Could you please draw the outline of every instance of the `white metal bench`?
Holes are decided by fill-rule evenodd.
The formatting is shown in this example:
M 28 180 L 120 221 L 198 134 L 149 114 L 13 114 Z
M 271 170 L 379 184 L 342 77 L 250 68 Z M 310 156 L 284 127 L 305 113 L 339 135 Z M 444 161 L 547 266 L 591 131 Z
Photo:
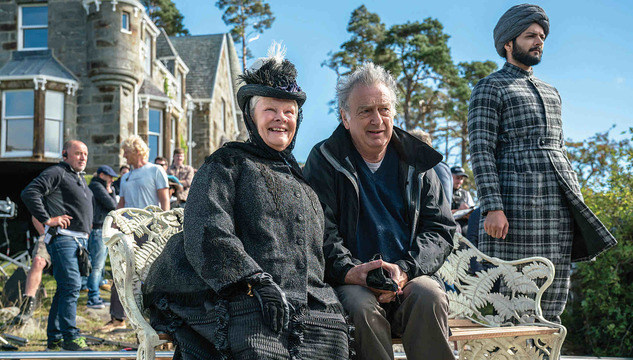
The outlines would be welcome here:
M 538 257 L 509 261 L 488 257 L 475 248 L 466 238 L 458 234 L 454 237 L 454 249 L 438 274 L 447 284 L 452 285 L 459 291 L 448 291 L 450 302 L 449 318 L 452 334 L 449 340 L 456 342 L 460 360 L 503 359 L 558 359 L 566 333 L 565 327 L 543 319 L 540 303 L 543 293 L 553 280 L 554 267 L 550 260 Z M 139 339 L 138 359 L 155 359 L 155 347 L 165 342 L 147 322 L 142 305 L 141 283 L 146 277 L 150 267 L 172 235 L 182 230 L 183 208 L 164 212 L 159 207 L 151 206 L 145 209 L 124 208 L 110 212 L 106 218 L 103 228 L 103 237 L 109 249 L 113 274 L 125 312 Z M 474 257 L 489 262 L 493 267 L 480 271 L 473 275 L 469 273 L 470 260 Z M 512 292 L 511 297 L 492 291 L 493 284 L 501 278 Z M 139 238 L 145 241 L 140 247 L 136 242 Z

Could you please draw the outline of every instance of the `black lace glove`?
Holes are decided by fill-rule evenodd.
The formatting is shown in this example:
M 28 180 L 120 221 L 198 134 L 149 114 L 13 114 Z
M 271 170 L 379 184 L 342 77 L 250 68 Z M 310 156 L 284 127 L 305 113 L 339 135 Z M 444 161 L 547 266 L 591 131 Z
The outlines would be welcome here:
M 256 297 L 259 302 L 263 317 L 263 321 L 274 333 L 280 333 L 283 329 L 287 329 L 289 321 L 290 312 L 288 303 L 284 292 L 274 281 L 271 275 L 267 273 L 261 273 L 253 276 L 248 281 L 250 289 L 249 295 Z

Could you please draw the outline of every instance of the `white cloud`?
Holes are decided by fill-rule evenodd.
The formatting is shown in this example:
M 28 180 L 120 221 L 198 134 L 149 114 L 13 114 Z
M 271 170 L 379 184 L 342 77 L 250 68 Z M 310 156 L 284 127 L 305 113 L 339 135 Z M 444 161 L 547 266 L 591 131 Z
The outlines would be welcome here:
M 615 80 L 616 83 L 619 84 L 624 84 L 625 82 L 625 78 L 623 77 L 617 77 Z

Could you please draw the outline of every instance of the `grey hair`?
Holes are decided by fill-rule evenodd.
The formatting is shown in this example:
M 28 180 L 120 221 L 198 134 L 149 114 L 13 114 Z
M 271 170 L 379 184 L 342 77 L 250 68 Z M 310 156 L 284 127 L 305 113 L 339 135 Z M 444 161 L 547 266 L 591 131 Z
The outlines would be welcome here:
M 261 100 L 262 96 L 257 95 L 253 95 L 255 96 L 252 96 L 249 102 L 250 112 L 251 116 L 253 116 L 255 108 L 258 102 Z
M 249 101 L 249 108 L 252 118 L 254 115 L 255 108 L 257 104 L 264 96 L 257 95 L 253 95 Z M 298 104 L 296 100 L 293 100 L 295 104 L 295 107 L 298 112 L 299 108 Z
M 428 132 L 415 128 L 417 129 L 408 130 L 409 133 L 423 142 L 432 147 L 432 140 L 431 136 Z
M 336 88 L 336 94 L 339 112 L 339 121 L 341 121 L 341 109 L 349 116 L 349 97 L 354 88 L 358 85 L 368 86 L 378 84 L 383 84 L 388 88 L 391 96 L 391 104 L 394 116 L 395 114 L 398 89 L 396 81 L 390 73 L 381 66 L 370 62 L 365 62 L 358 68 L 348 75 L 339 79 Z

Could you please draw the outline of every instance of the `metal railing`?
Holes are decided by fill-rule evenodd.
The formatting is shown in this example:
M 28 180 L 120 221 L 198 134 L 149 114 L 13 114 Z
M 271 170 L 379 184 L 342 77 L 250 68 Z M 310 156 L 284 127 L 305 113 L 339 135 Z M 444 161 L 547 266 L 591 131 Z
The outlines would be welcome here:
M 0 352 L 0 358 L 5 359 L 86 359 L 136 359 L 136 351 L 89 351 L 84 352 L 78 351 L 53 351 L 49 352 L 45 351 L 25 352 L 16 352 Z M 171 359 L 173 356 L 173 351 L 156 351 L 156 359 Z

